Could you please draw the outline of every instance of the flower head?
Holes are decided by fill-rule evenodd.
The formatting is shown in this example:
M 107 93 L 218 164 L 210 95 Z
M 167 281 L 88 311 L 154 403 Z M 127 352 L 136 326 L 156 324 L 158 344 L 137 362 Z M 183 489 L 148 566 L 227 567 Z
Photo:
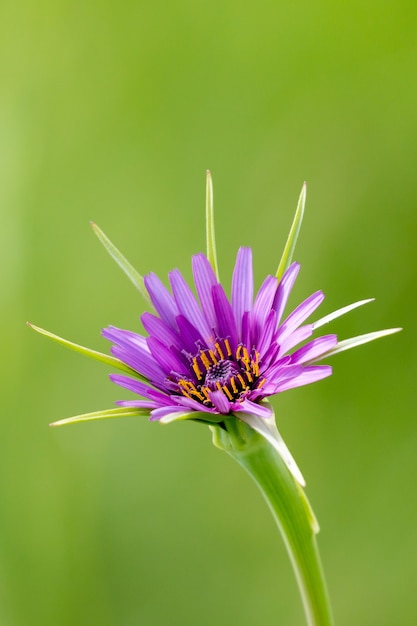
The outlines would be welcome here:
M 148 408 L 152 420 L 171 418 L 195 411 L 197 419 L 217 423 L 232 415 L 249 414 L 265 418 L 271 416 L 271 408 L 262 402 L 265 398 L 291 388 L 317 381 L 332 374 L 329 365 L 312 365 L 337 345 L 337 337 L 333 334 L 314 339 L 295 350 L 298 345 L 311 337 L 314 325 L 304 323 L 320 304 L 325 296 L 319 291 L 310 296 L 284 319 L 284 309 L 299 270 L 298 263 L 292 263 L 279 281 L 276 276 L 267 276 L 254 299 L 252 256 L 251 248 L 239 248 L 232 280 L 232 291 L 230 300 L 204 254 L 193 256 L 192 265 L 197 299 L 179 271 L 174 269 L 169 275 L 171 294 L 154 273 L 145 277 L 145 285 L 157 314 L 143 313 L 141 320 L 148 335 L 144 336 L 113 327 L 103 329 L 103 335 L 113 343 L 112 354 L 142 376 L 142 380 L 123 375 L 111 375 L 112 381 L 146 399 L 118 402 L 120 406 Z
M 234 428 L 233 420 L 245 423 L 260 434 L 276 449 L 295 478 L 303 485 L 304 480 L 276 427 L 273 411 L 267 400 L 271 396 L 286 390 L 308 384 L 329 376 L 332 371 L 329 365 L 316 365 L 321 360 L 342 351 L 400 330 L 392 329 L 367 334 L 340 342 L 334 333 L 311 339 L 313 332 L 323 325 L 371 300 L 363 300 L 341 308 L 313 323 L 306 323 L 325 297 L 321 291 L 315 292 L 285 317 L 285 308 L 299 270 L 299 264 L 291 261 L 303 216 L 306 193 L 304 184 L 292 225 L 276 275 L 267 275 L 255 297 L 251 248 L 243 247 L 238 251 L 232 278 L 231 298 L 227 295 L 219 279 L 214 233 L 212 183 L 208 171 L 206 199 L 207 255 L 198 254 L 191 259 L 196 296 L 179 271 L 174 269 L 169 275 L 171 291 L 152 273 L 143 279 L 96 225 L 91 226 L 107 250 L 154 309 L 140 316 L 147 336 L 110 326 L 101 332 L 112 343 L 111 356 L 78 345 L 30 324 L 35 330 L 72 349 L 121 370 L 123 374 L 111 374 L 112 382 L 138 395 L 141 399 L 118 401 L 118 407 L 61 420 L 51 425 L 59 425 L 82 421 L 138 415 L 144 415 L 163 423 L 186 419 L 201 421 L 218 428 Z

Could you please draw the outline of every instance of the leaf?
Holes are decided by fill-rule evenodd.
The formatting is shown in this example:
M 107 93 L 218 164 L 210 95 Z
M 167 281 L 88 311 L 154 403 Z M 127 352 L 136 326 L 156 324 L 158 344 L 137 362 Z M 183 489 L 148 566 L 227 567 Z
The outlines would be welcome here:
M 211 174 L 209 170 L 207 170 L 206 175 L 206 235 L 207 257 L 219 282 L 219 273 L 218 269 L 216 248 L 214 220 L 213 203 L 213 187 Z
M 287 240 L 279 265 L 276 274 L 277 279 L 280 280 L 291 263 L 297 240 L 303 219 L 307 188 L 306 183 L 304 183 L 300 194 L 294 218 Z
M 89 222 L 94 232 L 102 244 L 111 256 L 146 300 L 148 304 L 152 305 L 149 295 L 146 289 L 142 275 L 138 272 L 134 268 L 114 245 L 103 232 L 94 222 Z
M 27 321 L 28 326 L 37 332 L 70 349 L 83 355 L 106 364 L 112 367 L 134 376 L 143 381 L 147 382 L 147 379 L 115 357 L 87 348 L 69 341 L 41 328 L 34 325 Z
M 57 421 L 50 424 L 51 427 L 61 426 L 76 423 L 96 420 L 126 417 L 141 416 L 149 416 L 150 412 L 150 409 L 138 409 L 121 407 L 89 413 L 76 416 Z

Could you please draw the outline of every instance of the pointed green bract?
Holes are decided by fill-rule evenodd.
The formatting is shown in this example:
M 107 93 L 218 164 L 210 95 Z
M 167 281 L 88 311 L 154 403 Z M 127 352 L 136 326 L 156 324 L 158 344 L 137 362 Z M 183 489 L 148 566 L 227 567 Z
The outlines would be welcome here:
M 218 269 L 216 248 L 214 220 L 213 203 L 213 188 L 211 174 L 209 170 L 207 170 L 206 175 L 206 236 L 207 258 L 209 261 L 218 280 L 219 280 L 219 273 Z
M 337 318 L 342 316 L 351 311 L 357 308 L 366 304 L 374 301 L 374 297 L 356 302 L 352 304 L 341 308 L 329 314 L 318 320 L 312 324 L 314 330 L 332 321 Z
M 163 417 L 158 421 L 163 424 L 168 424 L 177 421 L 190 420 L 202 422 L 211 424 L 216 421 L 224 421 L 225 417 L 224 415 L 219 415 L 203 412 L 192 411 L 190 412 L 174 412 L 170 414 Z
M 318 534 L 320 531 L 320 526 L 318 522 L 317 518 L 307 497 L 303 488 L 297 481 L 296 483 L 296 487 L 299 493 L 299 497 L 303 503 L 307 519 L 308 519 L 311 528 L 314 534 Z
M 320 356 L 320 360 L 355 347 L 360 345 L 365 344 L 378 339 L 401 331 L 403 328 L 393 328 L 380 331 L 373 332 L 358 336 L 348 339 L 342 341 L 337 344 L 334 349 L 325 354 Z M 316 362 L 315 360 L 310 363 Z
M 90 222 L 92 229 L 102 244 L 111 256 L 146 300 L 148 304 L 152 304 L 147 291 L 145 287 L 144 280 L 141 274 L 135 270 L 135 269 L 94 222 Z
M 118 359 L 110 355 L 107 355 L 74 343 L 69 341 L 46 330 L 27 322 L 28 326 L 37 332 L 70 349 L 83 355 L 106 364 L 112 367 L 134 376 L 143 381 L 147 382 L 147 379 L 142 376 L 134 370 Z
M 294 218 L 287 240 L 276 274 L 277 279 L 280 280 L 288 267 L 291 264 L 298 236 L 301 226 L 304 214 L 304 210 L 306 198 L 306 183 L 304 183 L 300 194 L 298 203 Z
M 247 413 L 239 412 L 236 416 L 268 441 L 280 456 L 291 474 L 298 483 L 303 487 L 306 485 L 305 480 L 295 461 L 277 428 L 273 412 L 271 417 L 267 418 Z M 264 402 L 265 405 L 269 405 L 269 403 Z
M 50 426 L 53 427 L 60 426 L 89 421 L 126 417 L 145 416 L 149 416 L 151 409 L 127 408 L 121 407 L 117 408 L 111 409 L 84 414 L 68 418 L 51 423 Z

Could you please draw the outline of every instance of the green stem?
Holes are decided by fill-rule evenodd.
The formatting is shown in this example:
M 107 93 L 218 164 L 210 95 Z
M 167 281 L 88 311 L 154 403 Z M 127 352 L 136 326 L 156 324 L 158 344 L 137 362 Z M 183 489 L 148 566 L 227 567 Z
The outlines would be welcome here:
M 290 473 L 280 456 L 264 438 L 238 419 L 230 419 L 225 422 L 226 430 L 219 427 L 212 427 L 214 444 L 228 453 L 250 474 L 260 489 L 271 510 L 282 535 L 292 563 L 303 602 L 308 626 L 332 626 L 333 622 L 330 604 L 315 535 L 318 531 L 317 523 L 304 492 Z

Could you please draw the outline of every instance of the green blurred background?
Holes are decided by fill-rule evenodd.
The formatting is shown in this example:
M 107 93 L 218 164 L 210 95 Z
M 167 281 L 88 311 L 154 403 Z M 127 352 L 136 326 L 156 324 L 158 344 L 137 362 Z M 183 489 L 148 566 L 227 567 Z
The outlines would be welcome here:
M 155 271 L 163 276 L 176 265 L 190 278 L 190 255 L 204 249 L 205 169 L 210 168 L 214 177 L 218 251 L 222 276 L 227 286 L 238 245 L 253 246 L 257 284 L 277 266 L 303 180 L 309 181 L 307 212 L 296 256 L 303 266 L 291 304 L 322 288 L 326 293 L 322 314 L 356 300 L 375 295 L 377 302 L 333 324 L 341 338 L 392 326 L 404 326 L 404 333 L 334 358 L 334 376 L 315 385 L 283 394 L 275 402 L 278 424 L 307 479 L 307 492 L 322 526 L 319 541 L 338 626 L 416 625 L 417 535 L 415 385 L 416 376 L 415 289 L 416 280 L 417 4 L 403 0 L 334 2 L 197 2 L 99 2 L 63 1 L 15 2 L 3 0 L 0 10 L 1 89 L 0 108 L 0 208 L 2 392 L 0 447 L 0 624 L 6 626 L 254 626 L 300 626 L 304 620 L 291 567 L 274 524 L 256 488 L 234 462 L 211 445 L 209 430 L 192 422 L 164 427 L 139 419 L 103 422 L 52 430 L 46 426 L 55 419 L 108 407 L 125 395 L 107 380 L 108 368 L 67 351 L 28 331 L 26 319 L 76 341 L 106 352 L 100 329 L 109 323 L 137 330 L 143 302 L 91 233 L 88 221 L 95 220 L 141 272 Z

